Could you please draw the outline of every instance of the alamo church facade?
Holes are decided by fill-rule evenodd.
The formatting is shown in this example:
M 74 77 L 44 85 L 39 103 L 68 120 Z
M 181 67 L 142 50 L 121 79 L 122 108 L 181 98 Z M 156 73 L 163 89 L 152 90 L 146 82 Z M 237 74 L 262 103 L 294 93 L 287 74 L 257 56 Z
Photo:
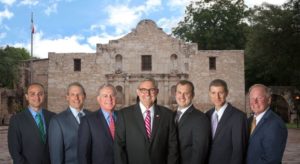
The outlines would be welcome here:
M 87 93 L 87 98 L 84 107 L 93 111 L 98 110 L 98 105 L 96 99 L 98 87 L 105 83 L 110 83 L 114 85 L 118 91 L 117 96 L 117 109 L 136 103 L 136 91 L 139 81 L 146 77 L 154 78 L 158 83 L 159 92 L 158 97 L 158 103 L 173 109 L 176 107 L 175 97 L 175 86 L 178 81 L 184 79 L 192 81 L 195 86 L 195 97 L 193 103 L 200 111 L 205 111 L 212 107 L 208 94 L 208 87 L 210 82 L 217 78 L 223 79 L 227 82 L 229 89 L 229 95 L 227 100 L 240 109 L 245 112 L 245 89 L 244 66 L 244 50 L 198 50 L 197 43 L 188 43 L 168 35 L 151 20 L 142 20 L 137 24 L 136 28 L 122 38 L 115 40 L 110 40 L 108 44 L 97 44 L 96 53 L 63 53 L 49 52 L 48 59 L 40 59 L 32 61 L 32 81 L 41 83 L 45 85 L 47 94 L 46 109 L 56 112 L 60 112 L 67 108 L 67 103 L 65 99 L 66 89 L 69 83 L 76 81 L 80 82 L 85 88 Z M 25 68 L 23 74 L 23 79 L 27 77 Z M 24 63 L 24 67 L 28 67 L 28 63 Z M 23 84 L 25 86 L 26 80 L 23 80 Z

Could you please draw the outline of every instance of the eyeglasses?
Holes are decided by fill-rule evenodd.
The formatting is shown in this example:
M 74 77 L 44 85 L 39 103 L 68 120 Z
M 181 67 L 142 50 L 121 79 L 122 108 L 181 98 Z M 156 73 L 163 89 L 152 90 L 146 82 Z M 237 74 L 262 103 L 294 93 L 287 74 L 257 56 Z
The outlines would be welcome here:
M 155 88 L 145 89 L 147 88 L 139 88 L 139 91 L 144 94 L 151 93 L 151 94 L 155 94 L 157 91 L 157 89 Z

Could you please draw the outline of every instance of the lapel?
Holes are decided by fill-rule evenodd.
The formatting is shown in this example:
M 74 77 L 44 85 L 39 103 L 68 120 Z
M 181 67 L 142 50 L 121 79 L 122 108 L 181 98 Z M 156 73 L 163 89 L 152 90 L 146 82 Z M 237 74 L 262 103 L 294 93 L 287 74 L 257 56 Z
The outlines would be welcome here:
M 96 117 L 94 117 L 95 119 L 96 125 L 102 125 L 103 128 L 105 132 L 104 133 L 104 134 L 108 140 L 109 139 L 111 141 L 113 141 L 113 139 L 110 133 L 110 130 L 105 118 L 101 109 L 99 109 L 99 112 L 96 112 Z
M 139 106 L 139 104 L 136 104 L 134 107 L 133 111 L 135 119 L 134 120 L 136 121 L 138 126 L 140 130 L 144 136 L 147 141 L 148 139 L 146 132 L 144 120 L 141 110 Z
M 25 114 L 27 122 L 29 122 L 31 128 L 32 126 L 33 128 L 32 127 L 33 133 L 35 136 L 35 138 L 39 138 L 37 139 L 41 142 L 39 143 L 43 143 L 40 136 L 39 130 L 35 121 L 29 109 L 27 109 L 24 114 Z
M 189 116 L 194 109 L 193 105 L 187 109 L 181 117 L 178 124 L 178 128 L 180 128 L 183 124 L 184 121 L 188 119 Z
M 255 128 L 253 132 L 250 136 L 250 141 L 251 139 L 251 138 L 255 136 L 258 132 L 257 132 L 261 127 L 262 129 L 262 127 L 265 123 L 266 121 L 269 117 L 271 113 L 271 109 L 268 109 L 268 110 L 261 119 Z M 253 115 L 250 120 L 252 121 L 253 117 Z
M 221 119 L 218 124 L 215 135 L 214 139 L 215 138 L 216 138 L 220 132 L 226 125 L 228 121 L 228 120 L 231 116 L 233 114 L 231 114 L 233 110 L 232 109 L 231 105 L 228 103 L 228 105 L 225 110 L 221 118 Z
M 66 115 L 67 118 L 66 118 L 71 124 L 71 126 L 75 127 L 77 130 L 79 127 L 79 123 L 77 121 L 70 108 L 68 108 L 66 112 L 67 112 Z
M 154 105 L 154 112 L 153 125 L 151 135 L 150 142 L 153 143 L 152 141 L 155 139 L 159 126 L 160 122 L 161 116 L 160 108 L 156 105 Z

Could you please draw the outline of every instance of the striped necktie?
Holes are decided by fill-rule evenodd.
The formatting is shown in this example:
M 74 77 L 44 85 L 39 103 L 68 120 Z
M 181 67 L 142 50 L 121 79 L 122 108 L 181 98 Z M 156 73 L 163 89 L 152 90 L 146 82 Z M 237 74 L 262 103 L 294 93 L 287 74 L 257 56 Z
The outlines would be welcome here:
M 144 121 L 147 135 L 149 140 L 150 140 L 151 136 L 151 120 L 150 111 L 148 108 L 146 111 L 146 116 Z
M 114 119 L 112 113 L 112 111 L 109 116 L 109 127 L 112 138 L 114 139 L 115 135 L 115 126 Z
M 40 114 L 41 113 L 37 113 L 35 117 L 35 119 L 36 119 L 39 131 L 42 142 L 45 143 L 46 139 L 45 129 L 44 128 L 44 124 L 42 120 L 42 118 Z

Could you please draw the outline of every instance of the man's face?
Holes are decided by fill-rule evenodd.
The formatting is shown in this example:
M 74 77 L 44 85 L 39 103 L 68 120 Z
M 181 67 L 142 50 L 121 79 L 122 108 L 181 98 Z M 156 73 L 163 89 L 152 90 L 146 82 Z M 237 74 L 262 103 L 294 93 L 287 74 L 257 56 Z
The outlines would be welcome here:
M 97 100 L 102 110 L 104 110 L 108 112 L 112 112 L 114 110 L 116 103 L 116 96 L 112 88 L 108 87 L 105 87 L 101 89 L 99 94 L 97 98 Z
M 219 109 L 225 104 L 227 95 L 228 95 L 224 88 L 225 87 L 219 86 L 211 86 L 209 92 L 209 94 L 211 101 L 214 105 L 217 110 Z
M 45 95 L 44 96 L 44 91 L 42 87 L 38 85 L 31 85 L 28 89 L 28 93 L 26 94 L 25 95 L 27 102 L 28 100 L 29 106 L 33 108 L 33 110 L 38 111 L 40 108 L 41 110 L 42 105 L 44 101 Z
M 186 84 L 187 85 L 184 85 L 178 84 L 176 88 L 176 101 L 179 107 L 180 108 L 184 108 L 189 106 L 190 105 L 193 98 L 192 90 L 191 86 Z
M 79 112 L 83 107 L 85 99 L 85 96 L 82 89 L 78 86 L 71 86 L 69 89 L 68 93 L 66 97 L 66 98 L 68 102 L 70 107 L 71 106 L 73 108 L 77 109 Z
M 271 97 L 267 97 L 267 93 L 266 93 L 265 89 L 259 86 L 252 88 L 249 95 L 250 101 L 250 107 L 252 111 L 253 111 L 255 115 L 257 115 L 265 111 L 270 104 L 271 102 Z
M 137 94 L 139 98 L 141 103 L 147 108 L 150 108 L 154 103 L 156 99 L 158 92 L 158 90 L 151 81 L 145 81 L 141 83 L 140 82 L 139 88 L 137 90 Z

